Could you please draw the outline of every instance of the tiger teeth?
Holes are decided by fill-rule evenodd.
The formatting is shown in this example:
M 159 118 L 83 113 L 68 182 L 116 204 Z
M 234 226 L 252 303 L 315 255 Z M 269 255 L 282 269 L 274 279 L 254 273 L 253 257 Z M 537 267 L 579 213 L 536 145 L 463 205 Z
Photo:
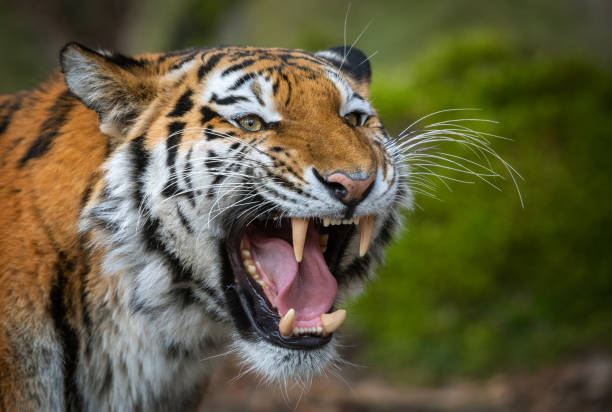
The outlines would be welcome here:
M 243 259 L 243 265 L 245 269 L 257 283 L 265 289 L 268 289 L 258 272 L 254 262 L 250 257 L 251 257 L 250 251 L 246 249 L 241 249 L 241 255 Z
M 317 327 L 303 328 L 293 328 L 292 333 L 294 334 L 293 335 L 314 334 L 320 335 L 322 334 L 324 329 L 322 327 L 318 326 Z
M 308 218 L 291 218 L 292 227 L 292 231 L 293 245 L 295 257 L 297 262 L 302 262 L 303 252 L 304 246 L 307 232 L 309 220 Z
M 359 254 L 361 257 L 364 256 L 368 249 L 372 239 L 374 224 L 374 220 L 373 216 L 366 216 L 359 219 L 360 233 L 360 243 Z
M 293 327 L 295 316 L 295 311 L 291 309 L 279 320 L 279 331 L 282 336 L 299 335 L 310 334 L 321 335 L 324 333 L 331 333 L 338 329 L 343 323 L 346 317 L 346 310 L 341 309 L 329 314 L 321 314 L 320 319 L 323 326 L 316 326 L 305 328 L 297 327 Z
M 346 310 L 340 309 L 332 313 L 328 314 L 323 314 L 319 317 L 323 325 L 323 329 L 328 333 L 331 333 L 338 329 L 343 323 L 346 317 Z
M 324 228 L 325 227 L 337 225 L 360 225 L 360 243 L 359 254 L 363 257 L 369 248 L 373 234 L 374 220 L 374 216 L 366 216 L 364 217 L 356 217 L 349 219 L 338 219 L 326 217 L 319 218 Z M 303 257 L 303 253 L 306 235 L 308 230 L 309 218 L 291 218 L 294 254 L 297 262 L 301 262 Z M 319 242 L 322 253 L 326 252 L 327 246 L 328 234 L 320 235 Z
M 354 218 L 350 219 L 338 219 L 325 217 L 321 219 L 324 227 L 327 227 L 331 225 L 340 225 L 344 224 L 348 225 L 352 224 L 357 225 L 359 222 L 359 217 Z
M 293 327 L 295 315 L 295 311 L 292 307 L 279 321 L 279 331 L 282 336 L 290 336 L 294 328 Z

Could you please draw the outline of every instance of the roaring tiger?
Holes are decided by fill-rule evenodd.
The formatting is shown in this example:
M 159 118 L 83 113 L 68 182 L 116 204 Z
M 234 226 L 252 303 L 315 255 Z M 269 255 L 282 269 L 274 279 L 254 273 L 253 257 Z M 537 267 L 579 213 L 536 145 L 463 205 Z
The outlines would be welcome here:
M 211 364 L 203 359 L 233 348 L 250 369 L 270 380 L 309 379 L 337 361 L 334 334 L 347 314 L 339 305 L 347 296 L 358 293 L 399 225 L 399 206 L 410 206 L 412 195 L 401 176 L 406 176 L 398 152 L 368 100 L 371 71 L 367 57 L 356 48 L 338 47 L 315 53 L 299 50 L 241 47 L 202 48 L 130 57 L 70 43 L 60 53 L 61 69 L 36 88 L 0 98 L 0 410 L 184 410 L 195 405 Z

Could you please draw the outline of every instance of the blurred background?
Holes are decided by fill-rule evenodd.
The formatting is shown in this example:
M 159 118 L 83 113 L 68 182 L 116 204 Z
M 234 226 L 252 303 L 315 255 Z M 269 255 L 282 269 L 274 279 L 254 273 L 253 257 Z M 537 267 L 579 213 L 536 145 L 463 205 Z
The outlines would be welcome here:
M 130 54 L 219 44 L 271 46 L 317 50 L 339 45 L 353 42 L 370 57 L 373 71 L 372 100 L 389 131 L 396 135 L 416 120 L 435 111 L 454 108 L 479 108 L 478 112 L 447 112 L 421 121 L 416 127 L 443 120 L 474 117 L 496 120 L 496 124 L 468 122 L 470 127 L 513 140 L 492 139 L 493 146 L 525 179 L 519 182 L 524 208 L 511 180 L 494 179 L 501 192 L 486 184 L 436 183 L 435 198 L 417 194 L 417 208 L 406 215 L 406 229 L 389 250 L 387 263 L 363 296 L 348 304 L 349 322 L 343 334 L 344 356 L 350 361 L 336 377 L 320 379 L 300 401 L 301 388 L 288 388 L 286 399 L 247 376 L 232 380 L 240 371 L 230 360 L 213 379 L 210 396 L 203 406 L 220 410 L 357 410 L 612 411 L 612 76 L 612 3 L 608 0 L 406 0 L 386 1 L 176 0 L 172 1 L 112 0 L 102 2 L 67 0 L 0 0 L 0 14 L 2 63 L 0 67 L 0 94 L 38 85 L 56 67 L 59 48 L 69 40 Z M 442 172 L 452 178 L 463 178 L 446 169 Z

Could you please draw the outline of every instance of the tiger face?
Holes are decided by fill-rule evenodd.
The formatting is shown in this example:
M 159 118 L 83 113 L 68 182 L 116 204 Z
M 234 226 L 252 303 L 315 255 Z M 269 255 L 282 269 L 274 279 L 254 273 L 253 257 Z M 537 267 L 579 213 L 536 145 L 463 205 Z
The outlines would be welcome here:
M 367 59 L 359 50 L 340 47 L 313 54 L 298 50 L 250 48 L 197 49 L 174 54 L 134 58 L 96 52 L 71 43 L 61 53 L 62 68 L 69 90 L 98 115 L 100 130 L 110 137 L 109 155 L 102 168 L 102 176 L 82 211 L 79 229 L 92 249 L 100 251 L 103 274 L 123 277 L 125 301 L 133 314 L 152 323 L 160 339 L 194 346 L 212 336 L 231 336 L 231 344 L 250 368 L 270 379 L 310 378 L 336 360 L 334 333 L 347 315 L 340 305 L 347 296 L 357 293 L 383 255 L 383 250 L 399 224 L 398 207 L 411 205 L 411 191 L 401 183 L 406 172 L 389 137 L 368 99 L 371 73 Z

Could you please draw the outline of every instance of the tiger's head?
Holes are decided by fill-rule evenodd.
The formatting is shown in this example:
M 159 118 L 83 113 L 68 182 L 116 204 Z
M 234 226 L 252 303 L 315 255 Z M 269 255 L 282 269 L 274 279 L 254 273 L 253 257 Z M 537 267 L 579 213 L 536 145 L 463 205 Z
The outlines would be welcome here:
M 66 46 L 61 55 L 62 68 L 69 90 L 98 115 L 100 130 L 110 137 L 110 154 L 103 168 L 103 181 L 82 214 L 81 231 L 93 231 L 93 244 L 105 250 L 104 271 L 129 278 L 128 303 L 134 312 L 146 316 L 155 311 L 161 339 L 193 343 L 218 329 L 234 337 L 233 345 L 250 368 L 271 379 L 308 378 L 322 371 L 337 357 L 334 347 L 334 333 L 346 316 L 340 305 L 347 296 L 358 293 L 376 265 L 399 222 L 398 208 L 411 205 L 411 190 L 402 183 L 407 171 L 369 100 L 370 66 L 365 54 L 353 48 L 338 47 L 313 54 L 299 50 L 230 47 L 194 50 L 132 58 L 112 53 L 96 52 L 74 43 Z

